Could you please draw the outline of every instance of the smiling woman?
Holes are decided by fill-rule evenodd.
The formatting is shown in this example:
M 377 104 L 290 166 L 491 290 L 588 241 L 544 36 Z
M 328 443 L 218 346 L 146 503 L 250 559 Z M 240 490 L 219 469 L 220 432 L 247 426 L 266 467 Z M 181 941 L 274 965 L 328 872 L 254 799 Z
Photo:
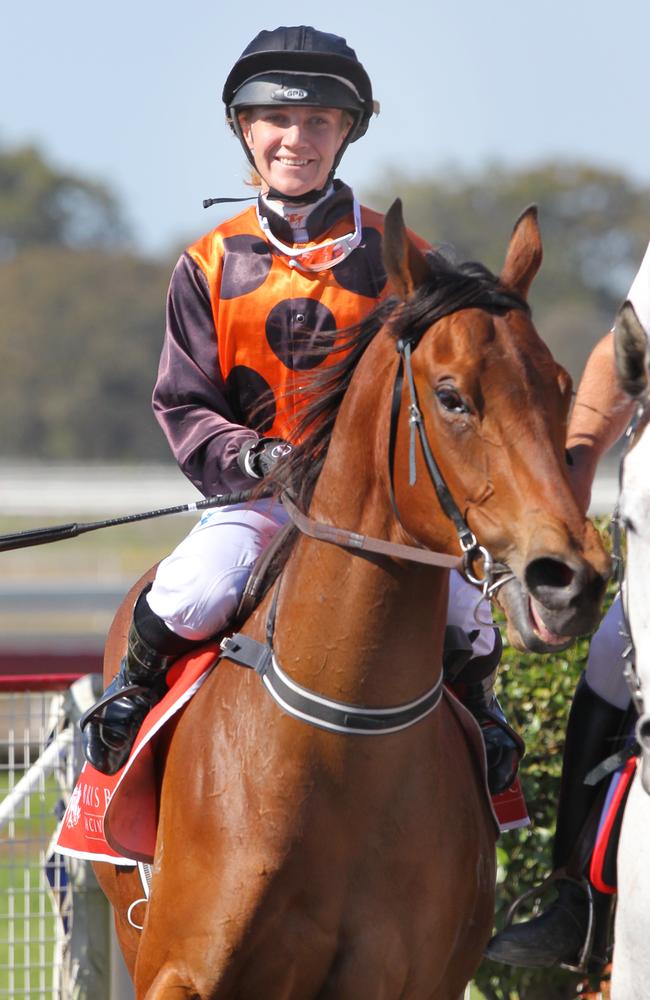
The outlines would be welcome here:
M 284 106 L 279 108 L 254 107 L 240 112 L 239 119 L 242 133 L 253 158 L 256 169 L 260 176 L 262 193 L 266 195 L 271 188 L 293 197 L 300 197 L 315 189 L 323 189 L 327 182 L 335 158 L 352 126 L 352 117 L 340 109 Z

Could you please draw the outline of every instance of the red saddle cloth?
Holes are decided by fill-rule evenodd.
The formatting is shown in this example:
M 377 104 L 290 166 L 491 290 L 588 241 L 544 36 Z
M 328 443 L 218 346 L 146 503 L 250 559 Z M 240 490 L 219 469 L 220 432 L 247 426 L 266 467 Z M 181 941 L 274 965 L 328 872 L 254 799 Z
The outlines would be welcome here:
M 212 644 L 180 659 L 170 671 L 167 680 L 169 691 L 146 717 L 128 761 L 120 771 L 111 776 L 104 775 L 87 763 L 83 767 L 62 820 L 55 846 L 57 853 L 93 860 L 133 866 L 138 862 L 151 863 L 154 857 L 158 812 L 158 791 L 155 776 L 155 738 L 174 715 L 187 703 L 210 673 L 219 655 L 219 646 Z M 512 788 L 491 799 L 501 831 L 527 825 L 530 821 L 518 778 Z
M 139 861 L 148 863 L 152 861 L 155 848 L 158 806 L 154 764 L 155 737 L 169 721 L 190 699 L 208 676 L 219 655 L 219 645 L 209 645 L 184 657 L 173 666 L 167 677 L 168 692 L 146 717 L 127 763 L 113 776 L 104 775 L 87 763 L 83 767 L 63 818 L 55 846 L 56 852 L 87 859 L 132 865 Z

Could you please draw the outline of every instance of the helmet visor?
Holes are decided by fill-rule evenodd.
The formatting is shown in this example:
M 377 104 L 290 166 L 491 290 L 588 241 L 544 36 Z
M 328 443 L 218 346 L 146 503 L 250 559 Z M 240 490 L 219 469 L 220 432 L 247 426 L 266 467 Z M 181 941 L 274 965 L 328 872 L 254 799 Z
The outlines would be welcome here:
M 357 114 L 364 110 L 364 102 L 351 83 L 339 77 L 320 74 L 298 73 L 283 71 L 256 75 L 243 83 L 237 90 L 232 99 L 230 107 L 234 109 L 257 106 L 296 105 L 327 107 L 345 109 Z

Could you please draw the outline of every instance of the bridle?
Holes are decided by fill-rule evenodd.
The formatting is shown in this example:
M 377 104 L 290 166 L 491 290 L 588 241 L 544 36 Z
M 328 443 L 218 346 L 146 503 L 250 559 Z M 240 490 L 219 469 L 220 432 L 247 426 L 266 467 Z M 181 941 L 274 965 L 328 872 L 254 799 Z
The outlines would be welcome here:
M 619 497 L 611 520 L 612 552 L 614 567 L 614 575 L 620 592 L 621 620 L 619 631 L 625 643 L 622 656 L 624 662 L 623 675 L 631 697 L 632 703 L 638 715 L 636 726 L 636 739 L 641 750 L 641 767 L 640 772 L 641 782 L 646 793 L 650 794 L 650 715 L 647 711 L 640 677 L 636 665 L 635 649 L 630 627 L 627 589 L 624 585 L 625 579 L 625 564 L 623 552 L 623 544 L 626 533 L 626 529 L 621 515 L 620 502 L 622 494 L 624 462 L 627 455 L 635 442 L 639 429 L 647 425 L 648 402 L 644 401 L 639 403 L 625 434 L 625 442 L 619 465 Z
M 618 474 L 618 499 L 611 518 L 612 556 L 614 567 L 613 575 L 621 597 L 621 623 L 618 631 L 626 643 L 622 654 L 625 664 L 623 673 L 634 705 L 639 715 L 643 714 L 644 706 L 640 679 L 636 670 L 634 644 L 632 640 L 627 603 L 627 597 L 624 586 L 625 576 L 625 560 L 623 552 L 626 529 L 621 515 L 620 504 L 623 486 L 624 461 L 635 440 L 637 430 L 644 416 L 645 406 L 640 402 L 624 435 L 624 446 L 620 458 Z
M 454 525 L 462 555 L 459 571 L 469 583 L 480 588 L 481 596 L 474 611 L 478 624 L 485 624 L 477 618 L 478 608 L 483 600 L 491 600 L 501 586 L 516 577 L 506 564 L 495 561 L 489 551 L 478 540 L 466 521 L 452 496 L 434 456 L 428 437 L 418 398 L 411 358 L 414 349 L 420 341 L 421 337 L 400 337 L 396 346 L 400 358 L 393 388 L 388 459 L 391 503 L 398 522 L 404 530 L 396 499 L 394 483 L 394 468 L 397 433 L 405 375 L 409 394 L 409 486 L 416 485 L 416 443 L 419 439 L 427 471 L 442 510 Z M 474 572 L 474 563 L 482 559 L 482 577 Z
M 398 521 L 404 530 L 398 510 L 394 487 L 395 448 L 405 375 L 409 393 L 409 486 L 416 484 L 416 443 L 419 439 L 427 470 L 442 510 L 454 525 L 462 555 L 457 557 L 413 545 L 405 545 L 363 535 L 309 517 L 299 510 L 287 490 L 281 496 L 290 518 L 301 533 L 318 540 L 357 552 L 368 552 L 458 571 L 482 592 L 474 614 L 478 623 L 477 611 L 483 600 L 492 598 L 498 589 L 515 576 L 507 565 L 495 562 L 489 551 L 480 544 L 463 517 L 451 494 L 433 454 L 419 406 L 411 359 L 412 354 L 422 335 L 401 338 L 396 342 L 399 361 L 393 387 L 388 450 L 388 459 L 391 502 Z M 266 639 L 264 643 L 238 632 L 221 642 L 221 656 L 257 672 L 274 701 L 288 714 L 302 721 L 331 732 L 361 735 L 377 735 L 393 733 L 409 728 L 433 712 L 441 700 L 443 689 L 442 672 L 429 691 L 409 703 L 383 708 L 370 708 L 329 699 L 298 684 L 283 671 L 276 657 L 273 646 L 278 599 L 282 579 L 281 575 L 276 583 L 266 622 Z M 478 577 L 473 566 L 481 558 L 483 575 Z

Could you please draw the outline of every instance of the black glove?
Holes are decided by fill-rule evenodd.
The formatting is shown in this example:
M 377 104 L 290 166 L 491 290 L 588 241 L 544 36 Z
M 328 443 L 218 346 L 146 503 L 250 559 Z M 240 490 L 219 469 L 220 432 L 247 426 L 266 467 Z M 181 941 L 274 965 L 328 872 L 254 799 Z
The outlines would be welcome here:
M 292 450 L 292 445 L 280 438 L 261 438 L 259 439 L 251 439 L 241 446 L 238 458 L 239 467 L 245 474 L 252 478 L 259 479 L 265 477 L 274 467 L 278 461 L 288 455 Z

